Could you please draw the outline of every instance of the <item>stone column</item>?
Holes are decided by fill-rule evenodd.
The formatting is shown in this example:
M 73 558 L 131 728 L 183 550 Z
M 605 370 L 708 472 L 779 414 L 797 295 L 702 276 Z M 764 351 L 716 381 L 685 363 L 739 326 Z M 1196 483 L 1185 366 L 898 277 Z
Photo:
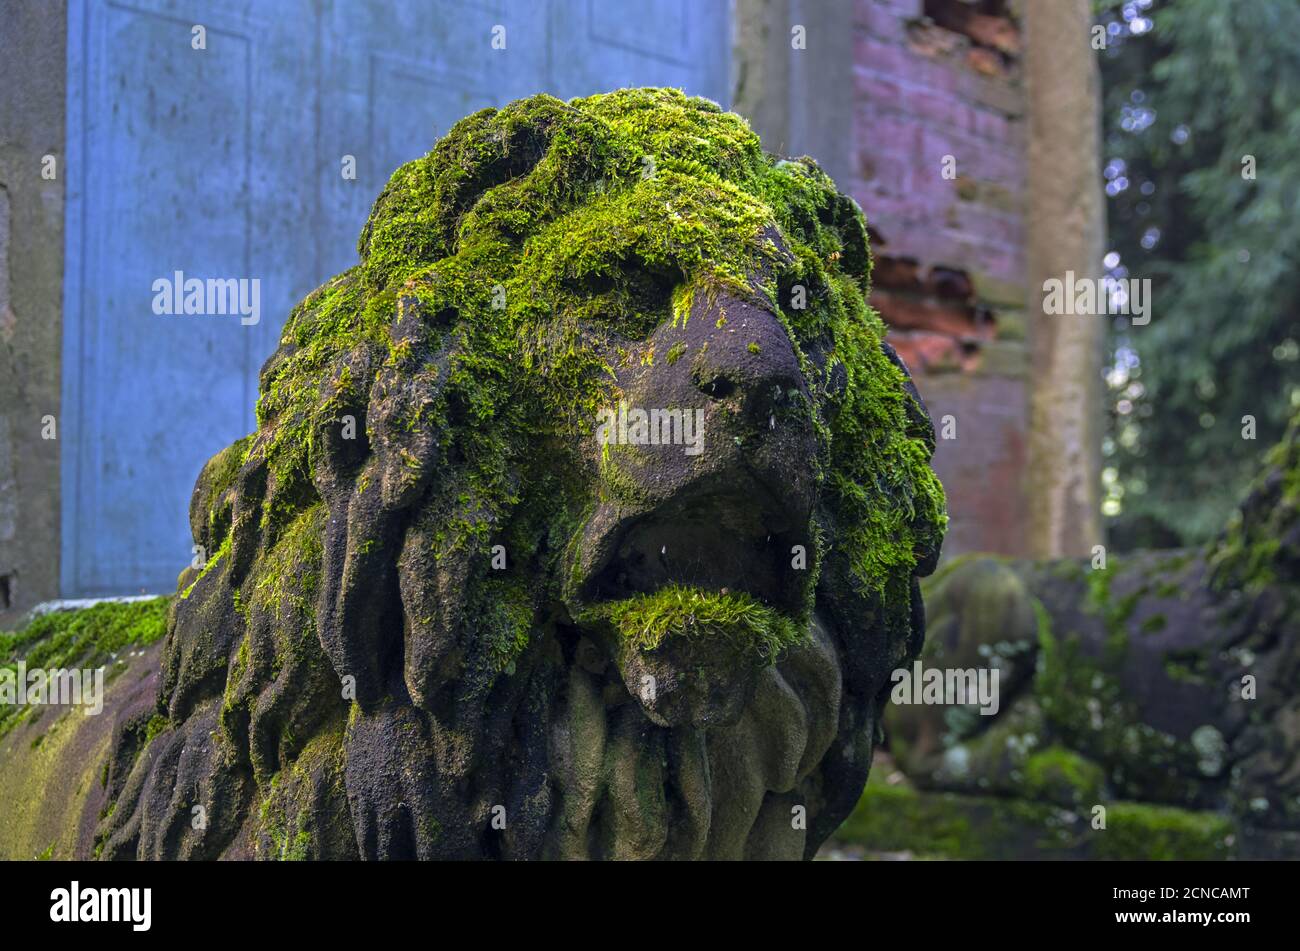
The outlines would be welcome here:
M 768 151 L 787 157 L 810 155 L 846 191 L 848 187 L 853 153 L 853 3 L 822 3 L 816 0 L 735 0 L 731 109 L 748 119 Z
M 60 0 L 8 0 L 0 17 L 0 356 L 0 630 L 10 626 L 30 605 L 58 596 L 60 537 L 60 444 L 66 434 L 59 428 L 60 412 L 64 230 L 66 47 L 66 4 Z M 53 419 L 57 438 L 51 438 L 48 417 Z
M 1031 418 L 1028 448 L 1029 541 L 1033 554 L 1044 557 L 1088 554 L 1102 539 L 1100 508 L 1100 455 L 1102 411 L 1102 357 L 1107 323 L 1100 316 L 1047 316 L 1043 309 L 1043 282 L 1073 271 L 1077 279 L 1100 277 L 1104 238 L 1104 214 L 1100 170 L 1099 70 L 1090 43 L 1091 14 L 1088 0 L 1056 0 L 1023 4 L 1027 39 L 1025 73 L 1029 124 L 1028 307 L 1032 353 Z

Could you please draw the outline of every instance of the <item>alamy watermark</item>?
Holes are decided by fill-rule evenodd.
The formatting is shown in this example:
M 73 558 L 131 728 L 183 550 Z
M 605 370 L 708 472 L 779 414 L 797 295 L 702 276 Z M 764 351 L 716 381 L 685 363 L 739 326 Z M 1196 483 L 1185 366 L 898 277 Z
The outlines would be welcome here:
M 686 456 L 698 455 L 703 451 L 704 428 L 704 409 L 651 409 L 631 408 L 621 400 L 616 408 L 603 408 L 597 414 L 596 441 L 603 448 L 612 445 L 651 445 L 658 446 L 681 445 Z
M 82 922 L 101 923 L 130 923 L 134 932 L 150 931 L 151 926 L 152 889 L 148 887 L 112 888 L 81 887 L 79 880 L 72 880 L 69 888 L 57 888 L 51 891 L 50 921 L 57 923 L 78 923 Z
M 239 315 L 241 324 L 247 326 L 256 325 L 260 322 L 261 310 L 260 279 L 256 278 L 186 278 L 183 271 L 178 270 L 169 278 L 158 278 L 151 284 L 154 295 L 152 309 L 154 314 L 166 316 L 193 315 Z
M 1000 708 L 999 693 L 1000 671 L 996 668 L 924 668 L 920 661 L 915 661 L 912 668 L 897 668 L 891 673 L 892 688 L 891 699 L 895 704 L 906 705 L 914 704 L 963 706 L 978 704 L 980 715 L 995 716 Z
M 1076 277 L 1074 271 L 1066 271 L 1064 279 L 1051 278 L 1043 282 L 1043 312 L 1048 315 L 1095 316 L 1128 315 L 1133 326 L 1143 326 L 1150 322 L 1151 298 L 1151 279 L 1104 277 L 1100 278 Z
M 18 661 L 16 670 L 0 669 L 0 704 L 21 706 L 66 705 L 84 706 L 85 716 L 98 715 L 103 711 L 104 683 L 104 668 L 89 669 L 37 668 L 29 670 L 24 661 Z

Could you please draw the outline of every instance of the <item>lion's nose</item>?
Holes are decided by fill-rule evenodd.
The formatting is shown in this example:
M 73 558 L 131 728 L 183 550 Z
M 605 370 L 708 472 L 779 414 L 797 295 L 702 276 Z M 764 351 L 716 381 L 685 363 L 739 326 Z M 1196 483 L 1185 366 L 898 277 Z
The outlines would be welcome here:
M 763 307 L 732 298 L 718 316 L 706 347 L 694 364 L 693 377 L 696 387 L 710 399 L 724 401 L 739 400 L 741 413 L 750 422 L 775 428 L 782 411 L 806 389 L 794 349 L 784 327 L 775 314 Z

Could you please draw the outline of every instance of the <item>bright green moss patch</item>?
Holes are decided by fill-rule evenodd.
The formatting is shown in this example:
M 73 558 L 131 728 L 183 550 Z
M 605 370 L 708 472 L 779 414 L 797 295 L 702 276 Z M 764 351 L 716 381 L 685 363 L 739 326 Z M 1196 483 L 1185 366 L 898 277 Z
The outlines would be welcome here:
M 1235 842 L 1235 828 L 1231 820 L 1214 812 L 1200 812 L 1120 801 L 1107 808 L 1107 827 L 1095 834 L 1094 856 L 1101 859 L 1156 860 L 1206 860 L 1231 858 Z
M 0 632 L 0 668 L 16 674 L 17 663 L 22 659 L 28 670 L 101 666 L 108 662 L 112 656 L 128 648 L 145 646 L 158 640 L 166 631 L 168 598 L 130 602 L 102 602 L 83 609 L 50 612 L 34 619 L 22 629 L 12 632 Z M 0 708 L 0 736 L 19 722 L 29 708 L 3 704 Z
M 601 606 L 619 637 L 634 648 L 646 651 L 656 650 L 668 637 L 703 638 L 718 638 L 725 641 L 739 653 L 755 655 L 767 660 L 774 660 L 781 650 L 800 641 L 805 633 L 790 618 L 743 593 L 720 594 L 671 584 L 656 592 Z
M 196 498 L 192 504 L 204 515 L 208 534 L 208 544 L 214 547 L 221 545 L 230 527 L 230 508 L 221 504 L 221 499 L 234 484 L 237 475 L 246 457 L 252 436 L 246 436 L 215 455 L 205 466 L 196 485 Z
M 216 551 L 208 558 L 192 582 L 180 592 L 181 599 L 188 599 L 195 585 L 201 579 L 218 566 L 222 559 L 229 554 L 231 545 L 231 536 L 227 534 Z
M 837 841 L 859 845 L 875 851 L 909 851 L 921 856 L 961 858 L 979 856 L 971 853 L 976 844 L 970 818 L 955 810 L 943 808 L 943 802 L 925 797 L 908 788 L 868 785 L 854 811 L 834 836 Z
M 1099 803 L 1104 780 L 1103 771 L 1098 765 L 1061 746 L 1053 746 L 1033 754 L 1026 760 L 1023 770 L 1025 796 L 1031 799 L 1048 801 L 1069 806 L 1084 807 Z
M 481 600 L 476 603 L 470 613 L 477 635 L 473 640 L 482 650 L 471 662 L 486 674 L 513 673 L 515 662 L 527 645 L 536 620 L 532 599 L 525 585 L 517 579 L 489 577 L 481 586 Z
M 168 728 L 169 724 L 168 718 L 160 714 L 156 714 L 146 723 L 145 736 L 145 746 Z
M 103 602 L 75 610 L 49 612 L 36 618 L 16 632 L 0 632 L 0 662 L 11 664 L 23 657 L 29 666 L 53 667 L 68 666 L 75 661 L 100 659 L 128 647 L 149 645 L 165 634 L 168 598 L 160 597 L 141 601 L 123 602 Z
M 834 840 L 879 852 L 908 852 L 919 858 L 960 859 L 1032 859 L 1200 860 L 1232 858 L 1235 841 L 1233 822 L 1218 814 L 1126 802 L 1105 803 L 1106 828 L 1094 828 L 1091 805 L 1070 812 L 1050 803 L 919 791 L 906 787 L 869 783 L 855 810 L 835 834 Z

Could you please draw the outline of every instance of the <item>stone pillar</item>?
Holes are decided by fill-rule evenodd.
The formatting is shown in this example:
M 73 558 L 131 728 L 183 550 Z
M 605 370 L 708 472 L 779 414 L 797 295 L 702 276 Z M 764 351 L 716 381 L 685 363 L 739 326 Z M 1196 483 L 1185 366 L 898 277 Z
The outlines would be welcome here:
M 789 157 L 809 155 L 845 190 L 850 176 L 853 151 L 853 5 L 849 3 L 824 3 L 817 0 L 735 0 L 731 109 L 748 119 L 768 152 Z
M 49 416 L 59 427 L 64 227 L 66 44 L 66 4 L 60 0 L 10 0 L 5 4 L 0 31 L 0 629 L 10 626 L 31 605 L 58 595 L 60 535 L 60 444 L 66 433 L 56 428 L 57 438 L 49 439 Z
M 1031 417 L 1028 445 L 1028 479 L 1031 553 L 1040 557 L 1087 555 L 1102 539 L 1100 507 L 1100 454 L 1102 414 L 1102 357 L 1106 324 L 1100 316 L 1047 316 L 1043 309 L 1043 282 L 1072 270 L 1077 278 L 1100 278 L 1104 238 L 1104 214 L 1100 169 L 1099 70 L 1089 42 L 1092 22 L 1088 0 L 1025 3 L 1026 71 L 1029 125 L 1028 306 L 1032 352 Z

